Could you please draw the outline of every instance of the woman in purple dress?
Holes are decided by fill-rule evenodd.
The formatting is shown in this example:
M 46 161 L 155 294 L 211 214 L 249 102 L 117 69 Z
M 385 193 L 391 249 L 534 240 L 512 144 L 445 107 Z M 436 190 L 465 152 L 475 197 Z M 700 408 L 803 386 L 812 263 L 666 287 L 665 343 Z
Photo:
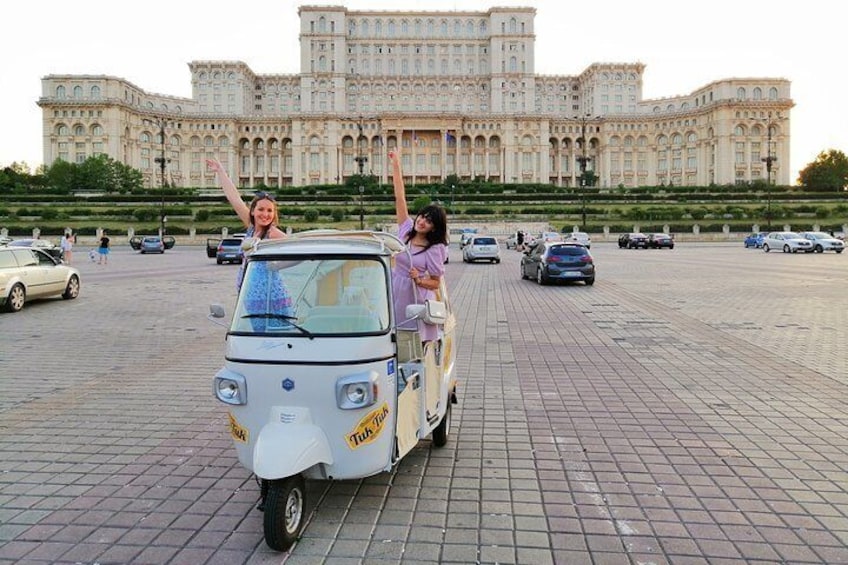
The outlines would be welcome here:
M 407 319 L 406 306 L 410 304 L 423 304 L 426 299 L 434 299 L 445 271 L 444 265 L 448 250 L 447 245 L 447 226 L 446 213 L 442 207 L 434 204 L 426 205 L 413 219 L 409 215 L 401 166 L 399 149 L 389 151 L 389 157 L 393 181 L 398 229 L 398 237 L 407 245 L 408 251 L 396 254 L 392 277 L 395 318 L 400 328 L 416 330 L 416 321 Z M 418 322 L 417 327 L 423 342 L 438 340 L 439 328 L 434 325 Z

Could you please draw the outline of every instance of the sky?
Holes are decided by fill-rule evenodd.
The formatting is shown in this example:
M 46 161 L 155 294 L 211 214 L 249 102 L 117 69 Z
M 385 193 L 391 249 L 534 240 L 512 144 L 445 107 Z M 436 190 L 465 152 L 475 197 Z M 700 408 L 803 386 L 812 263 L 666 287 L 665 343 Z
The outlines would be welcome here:
M 535 31 L 536 75 L 577 75 L 593 62 L 644 63 L 643 97 L 647 99 L 687 94 L 718 79 L 738 77 L 772 77 L 789 79 L 795 106 L 791 112 L 791 178 L 794 184 L 799 172 L 820 153 L 834 148 L 848 154 L 848 74 L 843 70 L 845 25 L 822 0 L 783 5 L 757 0 L 719 0 L 695 5 L 668 0 L 600 0 L 577 2 L 566 0 L 435 0 L 421 1 L 350 0 L 346 1 L 238 0 L 147 0 L 141 3 L 123 3 L 110 0 L 44 1 L 8 1 L 3 9 L 6 26 L 0 37 L 0 168 L 24 160 L 33 170 L 43 162 L 41 109 L 36 105 L 41 93 L 41 77 L 51 74 L 100 74 L 122 77 L 148 92 L 191 97 L 191 80 L 188 63 L 194 60 L 243 60 L 256 74 L 295 74 L 299 72 L 299 5 L 342 5 L 351 10 L 484 10 L 497 6 L 527 6 L 536 8 Z

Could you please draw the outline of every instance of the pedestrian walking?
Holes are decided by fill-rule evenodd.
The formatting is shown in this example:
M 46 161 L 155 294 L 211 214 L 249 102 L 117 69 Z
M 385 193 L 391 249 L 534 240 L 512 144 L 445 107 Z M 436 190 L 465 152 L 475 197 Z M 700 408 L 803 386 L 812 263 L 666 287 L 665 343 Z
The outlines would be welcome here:
M 63 261 L 68 265 L 71 265 L 72 261 L 72 253 L 73 245 L 75 241 L 75 236 L 69 232 L 64 235 L 60 242 L 60 249 L 61 247 Z
M 99 256 L 99 260 L 98 264 L 108 264 L 108 256 L 110 252 L 110 239 L 104 230 L 101 236 L 98 250 Z

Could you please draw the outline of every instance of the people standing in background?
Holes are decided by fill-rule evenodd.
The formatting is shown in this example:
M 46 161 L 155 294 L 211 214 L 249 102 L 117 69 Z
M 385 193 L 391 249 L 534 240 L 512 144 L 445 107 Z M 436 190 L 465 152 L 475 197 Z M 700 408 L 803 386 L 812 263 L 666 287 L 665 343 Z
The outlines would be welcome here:
M 110 239 L 107 235 L 105 231 L 103 231 L 100 239 L 100 243 L 98 248 L 99 258 L 99 264 L 108 264 L 108 256 L 110 252 Z
M 72 251 L 75 238 L 69 231 L 63 237 L 60 242 L 60 247 L 62 251 L 63 260 L 66 264 L 70 265 L 72 261 Z

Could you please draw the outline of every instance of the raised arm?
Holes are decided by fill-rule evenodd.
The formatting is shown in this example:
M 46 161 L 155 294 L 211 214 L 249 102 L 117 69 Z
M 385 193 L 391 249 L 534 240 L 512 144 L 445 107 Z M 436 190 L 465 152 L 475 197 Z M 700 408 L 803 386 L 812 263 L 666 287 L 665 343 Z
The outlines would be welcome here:
M 399 149 L 389 150 L 389 161 L 390 159 L 394 191 L 397 223 L 398 225 L 402 224 L 409 216 L 404 184 L 400 161 L 401 159 Z
M 245 226 L 250 226 L 250 212 L 249 208 L 242 198 L 239 192 L 226 172 L 223 165 L 216 159 L 206 159 L 207 167 L 215 172 L 223 189 L 224 193 L 234 210 Z

